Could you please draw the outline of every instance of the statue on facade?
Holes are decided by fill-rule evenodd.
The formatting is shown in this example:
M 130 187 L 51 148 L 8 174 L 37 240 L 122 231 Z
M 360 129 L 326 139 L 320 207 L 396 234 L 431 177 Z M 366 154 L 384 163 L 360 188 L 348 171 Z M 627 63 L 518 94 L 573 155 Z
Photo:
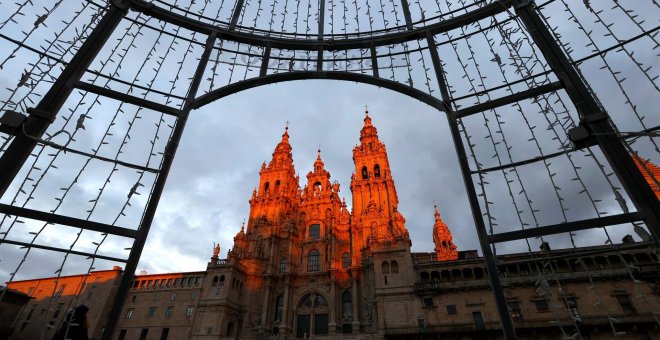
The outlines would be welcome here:
M 220 246 L 218 242 L 218 244 L 214 243 L 214 247 L 213 254 L 212 258 L 213 258 L 217 259 L 220 251 Z

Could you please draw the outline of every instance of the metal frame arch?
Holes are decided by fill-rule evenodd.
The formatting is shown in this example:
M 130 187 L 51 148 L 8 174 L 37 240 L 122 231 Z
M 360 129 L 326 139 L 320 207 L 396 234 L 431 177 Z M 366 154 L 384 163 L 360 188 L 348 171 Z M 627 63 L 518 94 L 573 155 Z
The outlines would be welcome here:
M 297 71 L 295 72 L 273 74 L 250 79 L 230 84 L 217 89 L 198 97 L 193 100 L 191 108 L 198 109 L 214 101 L 245 90 L 262 86 L 284 82 L 300 80 L 332 80 L 349 81 L 372 85 L 388 89 L 402 94 L 418 100 L 431 106 L 442 112 L 448 112 L 445 108 L 445 103 L 439 99 L 419 90 L 391 80 L 381 78 L 363 74 L 341 71 Z

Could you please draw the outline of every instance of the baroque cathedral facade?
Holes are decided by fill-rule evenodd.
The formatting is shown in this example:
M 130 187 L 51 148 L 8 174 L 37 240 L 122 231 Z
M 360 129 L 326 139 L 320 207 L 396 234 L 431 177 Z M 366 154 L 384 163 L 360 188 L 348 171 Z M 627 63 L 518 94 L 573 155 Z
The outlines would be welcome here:
M 406 220 L 398 209 L 398 199 L 385 145 L 380 139 L 367 110 L 358 145 L 352 150 L 355 169 L 350 182 L 352 205 L 350 209 L 340 195 L 340 186 L 325 168 L 320 150 L 302 188 L 293 164 L 292 151 L 287 127 L 275 149 L 270 162 L 261 164 L 259 187 L 252 192 L 248 222 L 234 238 L 234 246 L 229 252 L 226 260 L 212 259 L 206 272 L 219 287 L 232 287 L 238 284 L 238 296 L 229 292 L 211 291 L 201 297 L 207 301 L 227 301 L 217 305 L 209 303 L 198 311 L 210 316 L 204 320 L 233 319 L 236 326 L 252 336 L 268 334 L 299 338 L 326 334 L 370 332 L 377 329 L 375 314 L 373 272 L 363 269 L 373 265 L 374 253 L 388 253 L 390 258 L 383 263 L 385 285 L 398 286 L 403 283 L 402 278 L 414 276 L 410 254 L 411 241 L 405 225 Z M 450 232 L 436 211 L 436 222 L 433 235 L 438 260 L 453 260 L 459 257 Z M 200 323 L 199 329 L 209 328 Z

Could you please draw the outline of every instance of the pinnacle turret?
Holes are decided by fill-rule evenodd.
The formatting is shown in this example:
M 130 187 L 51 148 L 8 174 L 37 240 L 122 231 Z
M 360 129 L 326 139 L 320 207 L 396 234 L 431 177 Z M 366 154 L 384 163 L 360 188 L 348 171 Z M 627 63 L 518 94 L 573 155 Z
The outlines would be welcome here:
M 457 247 L 454 245 L 452 235 L 448 227 L 441 218 L 436 205 L 434 205 L 435 222 L 433 228 L 433 239 L 435 244 L 436 260 L 441 261 L 456 260 L 458 257 Z

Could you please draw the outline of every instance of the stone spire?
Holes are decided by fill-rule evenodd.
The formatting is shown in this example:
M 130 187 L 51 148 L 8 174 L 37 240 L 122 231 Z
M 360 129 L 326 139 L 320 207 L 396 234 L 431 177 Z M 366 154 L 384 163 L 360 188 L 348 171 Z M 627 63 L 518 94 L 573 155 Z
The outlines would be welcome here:
M 365 111 L 364 124 L 360 132 L 360 144 L 353 149 L 353 157 L 355 169 L 351 179 L 351 189 L 353 197 L 353 213 L 355 224 L 354 252 L 358 254 L 362 247 L 380 243 L 390 245 L 400 241 L 409 244 L 409 236 L 405 224 L 405 219 L 398 210 L 398 198 L 391 172 L 386 147 L 379 139 L 376 128 L 373 124 L 369 112 Z
M 448 227 L 441 218 L 437 208 L 434 204 L 435 216 L 435 221 L 433 229 L 433 239 L 435 244 L 436 260 L 439 261 L 446 261 L 458 259 L 457 247 L 453 243 L 452 235 Z
M 279 224 L 287 214 L 291 214 L 297 204 L 299 187 L 298 178 L 295 174 L 291 146 L 289 142 L 288 126 L 286 126 L 280 141 L 275 148 L 271 160 L 267 165 L 264 163 L 259 171 L 260 179 L 258 188 L 250 200 L 250 216 L 247 227 L 247 233 L 249 234 L 257 221 L 260 225 L 275 224 Z

